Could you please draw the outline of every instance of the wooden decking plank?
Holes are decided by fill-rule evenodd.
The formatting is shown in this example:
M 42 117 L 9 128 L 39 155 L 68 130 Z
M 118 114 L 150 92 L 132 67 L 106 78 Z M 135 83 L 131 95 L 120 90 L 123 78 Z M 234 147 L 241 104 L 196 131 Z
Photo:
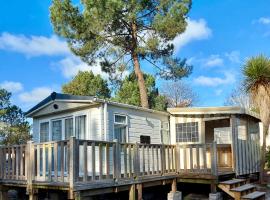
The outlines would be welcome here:
M 232 188 L 231 191 L 236 192 L 242 192 L 250 189 L 255 188 L 255 186 L 251 184 L 247 184 L 234 188 Z
M 220 182 L 220 184 L 229 185 L 235 184 L 247 181 L 244 179 L 233 179 L 231 180 Z
M 244 196 L 242 196 L 242 199 L 256 199 L 265 195 L 267 193 L 263 192 L 256 191 L 251 193 L 250 193 Z

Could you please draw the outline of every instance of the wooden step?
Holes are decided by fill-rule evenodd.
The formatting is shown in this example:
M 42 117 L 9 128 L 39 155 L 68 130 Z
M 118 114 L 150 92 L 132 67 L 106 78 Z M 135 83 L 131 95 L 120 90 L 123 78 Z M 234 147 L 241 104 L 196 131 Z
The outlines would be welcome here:
M 243 192 L 248 190 L 255 189 L 255 186 L 251 184 L 247 184 L 234 188 L 232 188 L 231 191 L 236 192 Z
M 252 200 L 265 199 L 265 192 L 262 192 L 256 191 L 251 193 L 250 193 L 246 195 L 242 196 L 242 199 L 249 200 L 247 199 Z
M 234 179 L 225 181 L 219 183 L 218 187 L 222 189 L 225 189 L 230 190 L 230 189 L 238 187 L 242 185 L 246 184 L 246 180 L 244 179 Z
M 244 179 L 231 179 L 233 180 L 229 180 L 221 182 L 220 183 L 220 184 L 229 185 L 233 185 L 239 183 L 245 183 L 246 180 Z

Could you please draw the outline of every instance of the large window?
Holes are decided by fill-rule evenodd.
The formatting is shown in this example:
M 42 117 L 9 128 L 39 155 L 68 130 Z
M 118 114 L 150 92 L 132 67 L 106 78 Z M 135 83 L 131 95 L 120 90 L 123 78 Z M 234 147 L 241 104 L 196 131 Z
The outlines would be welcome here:
M 40 123 L 40 142 L 45 142 L 49 141 L 49 122 L 42 122 L 44 123 Z
M 176 142 L 197 142 L 199 141 L 198 132 L 198 122 L 190 122 L 186 123 L 177 123 L 176 126 Z
M 56 121 L 52 121 L 52 140 L 54 141 L 58 141 L 62 139 L 62 120 L 54 120 Z
M 124 115 L 115 114 L 114 117 L 114 139 L 116 139 L 120 142 L 125 143 L 126 141 L 127 125 L 127 117 L 128 116 Z
M 73 137 L 73 118 L 68 118 L 66 119 L 65 120 L 65 139 L 69 139 L 72 135 Z
M 86 137 L 86 115 L 81 115 L 83 116 L 76 116 L 75 119 L 75 132 L 76 138 L 81 139 L 85 139 Z

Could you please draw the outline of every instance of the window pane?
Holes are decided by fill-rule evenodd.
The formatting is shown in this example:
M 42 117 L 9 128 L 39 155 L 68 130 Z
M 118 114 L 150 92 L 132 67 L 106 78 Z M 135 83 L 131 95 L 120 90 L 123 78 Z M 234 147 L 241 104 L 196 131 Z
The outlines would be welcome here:
M 115 115 L 115 123 L 127 124 L 126 123 L 126 116 L 120 115 Z
M 47 142 L 49 139 L 49 122 L 43 122 L 45 123 L 41 123 L 40 126 L 40 142 Z
M 190 122 L 186 123 L 177 123 L 176 126 L 176 142 L 197 142 L 199 141 L 198 132 L 198 122 Z
M 117 139 L 119 142 L 124 143 L 126 142 L 126 128 L 128 127 L 119 125 L 114 125 L 114 139 Z
M 52 140 L 55 141 L 61 140 L 62 136 L 62 120 L 58 120 L 56 121 L 52 121 Z
M 75 134 L 78 139 L 85 139 L 86 137 L 85 138 L 86 134 L 86 115 L 81 116 L 75 117 Z
M 69 139 L 71 135 L 72 137 L 73 135 L 73 118 L 67 118 L 69 119 L 65 119 L 65 139 Z

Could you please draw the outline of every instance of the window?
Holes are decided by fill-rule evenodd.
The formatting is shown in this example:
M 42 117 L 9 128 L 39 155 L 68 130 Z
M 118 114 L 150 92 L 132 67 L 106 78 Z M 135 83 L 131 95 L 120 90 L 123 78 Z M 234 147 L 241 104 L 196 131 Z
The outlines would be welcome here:
M 119 142 L 124 143 L 126 142 L 127 128 L 127 116 L 123 115 L 121 115 L 115 114 L 114 117 L 114 139 L 117 139 Z
M 45 142 L 49 141 L 49 122 L 42 122 L 44 123 L 40 123 L 40 142 Z
M 114 115 L 114 120 L 115 124 L 127 124 L 127 116 L 123 115 L 116 115 L 118 114 Z
M 55 120 L 57 121 L 52 121 L 52 139 L 53 141 L 57 141 L 62 139 L 62 120 Z
M 151 144 L 151 140 L 150 136 L 146 136 L 142 135 L 140 137 L 140 143 L 143 144 Z
M 169 129 L 169 123 L 167 122 L 162 122 L 161 125 L 161 140 L 163 144 L 170 144 Z
M 198 132 L 198 122 L 190 122 L 186 123 L 177 123 L 176 126 L 176 142 L 197 142 L 199 141 Z
M 73 118 L 68 118 L 66 119 L 65 120 L 65 139 L 69 139 L 72 135 L 73 137 Z
M 85 139 L 86 137 L 85 138 L 86 134 L 86 115 L 81 115 L 83 116 L 79 116 L 75 117 L 75 134 L 78 140 L 79 139 Z

